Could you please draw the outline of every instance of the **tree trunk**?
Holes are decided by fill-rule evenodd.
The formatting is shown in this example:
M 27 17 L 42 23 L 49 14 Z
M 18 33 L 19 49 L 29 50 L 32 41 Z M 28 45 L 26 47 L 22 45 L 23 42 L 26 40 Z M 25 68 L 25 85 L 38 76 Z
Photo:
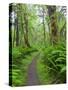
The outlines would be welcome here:
M 60 40 L 64 39 L 63 38 L 63 36 L 66 41 L 66 21 L 65 23 L 60 31 Z
M 15 26 L 14 24 L 14 28 L 13 37 L 13 48 L 15 45 L 15 32 L 16 34 L 15 30 Z
M 18 19 L 16 19 L 16 46 L 20 45 L 19 44 L 19 35 L 18 24 Z
M 45 18 L 44 11 L 44 7 L 43 10 L 43 24 L 44 36 L 44 45 L 45 43 L 45 37 L 46 39 L 45 32 Z
M 51 35 L 51 41 L 53 45 L 57 43 L 58 39 L 58 36 L 56 35 L 58 35 L 57 32 L 56 17 L 56 13 L 55 15 L 56 11 L 56 6 L 48 6 L 48 12 L 50 19 L 50 23 Z
M 25 24 L 24 31 L 24 38 L 25 44 L 27 47 L 31 47 L 30 46 L 28 39 L 28 18 L 25 12 L 24 15 L 24 20 Z
M 17 16 L 16 20 L 15 18 L 16 30 L 16 46 L 19 46 L 19 22 L 18 24 L 19 16 L 19 11 L 17 11 L 16 10 Z M 18 6 L 17 5 L 17 10 L 18 10 Z

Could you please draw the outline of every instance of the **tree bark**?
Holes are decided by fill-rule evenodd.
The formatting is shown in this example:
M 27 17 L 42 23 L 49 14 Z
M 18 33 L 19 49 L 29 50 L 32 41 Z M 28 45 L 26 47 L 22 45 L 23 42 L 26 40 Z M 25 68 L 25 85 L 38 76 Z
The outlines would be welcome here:
M 20 45 L 19 44 L 19 35 L 18 24 L 18 19 L 16 19 L 16 46 Z
M 45 11 L 43 6 L 43 24 L 44 36 L 44 43 L 45 45 L 45 40 L 46 36 L 45 33 L 45 18 L 44 11 Z
M 15 45 L 15 32 L 16 34 L 15 30 L 15 26 L 14 24 L 14 28 L 13 37 L 13 48 Z
M 18 16 L 19 18 L 18 14 L 19 12 L 17 11 L 17 17 L 15 21 L 16 25 L 16 46 L 19 46 L 19 26 L 18 23 L 19 25 L 18 20 L 19 19 Z M 18 6 L 17 5 L 17 10 L 18 10 Z
M 24 38 L 25 44 L 27 47 L 31 47 L 30 46 L 28 39 L 28 17 L 26 13 L 24 13 L 24 20 L 25 24 L 24 31 Z
M 51 35 L 51 41 L 53 45 L 57 43 L 58 39 L 58 36 L 56 35 L 58 35 L 57 32 L 56 17 L 56 13 L 55 15 L 56 11 L 56 6 L 48 6 L 48 12 L 50 19 L 50 23 Z

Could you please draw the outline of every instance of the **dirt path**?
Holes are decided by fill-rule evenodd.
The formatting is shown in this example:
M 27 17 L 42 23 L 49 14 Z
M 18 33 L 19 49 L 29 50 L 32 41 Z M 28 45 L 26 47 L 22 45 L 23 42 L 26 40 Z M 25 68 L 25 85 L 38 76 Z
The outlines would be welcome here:
M 28 86 L 33 85 L 39 85 L 39 80 L 38 79 L 36 66 L 37 64 L 37 58 L 39 54 L 35 55 L 37 56 L 34 56 L 32 61 L 30 65 L 29 64 L 28 73 L 28 78 L 27 85 L 30 85 Z

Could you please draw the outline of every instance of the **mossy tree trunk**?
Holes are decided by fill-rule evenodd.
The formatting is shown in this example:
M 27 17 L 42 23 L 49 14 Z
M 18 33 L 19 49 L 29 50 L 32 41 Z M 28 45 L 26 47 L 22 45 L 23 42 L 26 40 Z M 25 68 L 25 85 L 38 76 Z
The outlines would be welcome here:
M 58 40 L 58 33 L 57 26 L 56 22 L 57 24 L 56 15 L 56 6 L 48 6 L 47 9 L 48 7 L 48 12 L 50 19 L 50 25 L 51 37 L 50 35 L 52 44 L 53 45 L 57 44 Z

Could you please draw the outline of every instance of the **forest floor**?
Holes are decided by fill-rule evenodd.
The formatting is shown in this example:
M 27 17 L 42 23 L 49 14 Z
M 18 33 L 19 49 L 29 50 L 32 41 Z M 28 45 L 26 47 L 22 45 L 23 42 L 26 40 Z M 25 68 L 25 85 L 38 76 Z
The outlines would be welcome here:
M 27 85 L 31 86 L 32 85 L 39 85 L 40 84 L 37 72 L 37 62 L 39 54 L 40 53 L 36 54 L 32 59 L 32 62 L 30 64 L 28 68 L 28 75 L 27 79 L 28 77 L 27 81 Z

